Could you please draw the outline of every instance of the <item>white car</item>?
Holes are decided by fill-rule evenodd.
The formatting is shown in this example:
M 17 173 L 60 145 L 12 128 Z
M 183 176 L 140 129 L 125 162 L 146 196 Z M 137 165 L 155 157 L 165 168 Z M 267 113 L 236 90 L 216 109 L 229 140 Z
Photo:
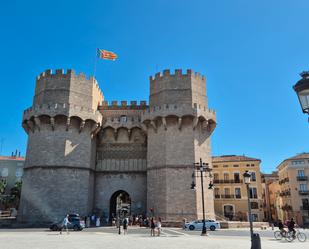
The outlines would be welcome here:
M 201 220 L 194 220 L 196 221 L 189 222 L 185 224 L 185 229 L 194 230 L 202 230 L 203 226 L 203 221 Z M 217 230 L 215 229 L 220 229 L 220 223 L 214 220 L 205 220 L 206 226 L 206 228 L 212 231 Z

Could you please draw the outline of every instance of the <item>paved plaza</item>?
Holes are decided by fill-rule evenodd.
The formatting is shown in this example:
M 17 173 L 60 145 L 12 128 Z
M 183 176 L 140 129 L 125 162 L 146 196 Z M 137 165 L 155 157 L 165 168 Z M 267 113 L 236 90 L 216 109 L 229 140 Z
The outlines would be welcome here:
M 249 231 L 245 229 L 225 230 L 211 232 L 209 236 L 205 237 L 201 237 L 199 231 L 185 231 L 175 228 L 164 228 L 161 237 L 150 237 L 150 233 L 149 229 L 143 228 L 131 228 L 128 235 L 118 235 L 118 229 L 108 227 L 106 228 L 94 228 L 86 229 L 81 232 L 70 232 L 67 236 L 66 232 L 61 235 L 57 232 L 53 232 L 45 229 L 4 229 L 0 230 L 0 249 L 60 249 L 64 248 L 77 249 L 97 249 L 101 248 L 108 249 L 126 249 L 130 248 L 135 249 L 156 249 L 160 248 L 165 249 L 192 249 L 213 248 L 224 249 L 250 249 Z M 297 241 L 289 243 L 284 240 L 276 241 L 272 236 L 274 232 L 270 230 L 261 232 L 262 249 L 281 249 L 296 248 L 300 249 L 309 247 L 309 242 L 301 243 Z M 309 234 L 306 230 L 307 238 Z

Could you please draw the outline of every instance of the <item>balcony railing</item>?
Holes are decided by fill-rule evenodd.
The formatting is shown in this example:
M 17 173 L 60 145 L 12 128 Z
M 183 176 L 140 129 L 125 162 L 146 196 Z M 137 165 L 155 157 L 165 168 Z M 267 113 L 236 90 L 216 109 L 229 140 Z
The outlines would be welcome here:
M 226 199 L 233 199 L 234 197 L 234 195 L 221 195 L 221 198 Z
M 309 195 L 309 190 L 299 190 L 299 194 L 302 195 Z
M 291 195 L 290 191 L 284 191 L 280 193 L 279 196 L 290 196 Z
M 230 184 L 239 183 L 243 183 L 243 180 L 237 179 L 228 179 L 224 180 L 222 179 L 214 179 L 214 184 Z
M 279 180 L 279 183 L 280 185 L 285 183 L 289 182 L 289 178 L 287 177 L 281 180 Z
M 308 179 L 308 177 L 306 176 L 297 176 L 297 181 L 307 181 Z
M 293 210 L 292 206 L 286 204 L 282 206 L 281 209 L 285 211 L 292 211 Z
M 222 195 L 219 194 L 214 196 L 215 198 L 216 199 L 221 199 L 219 198 L 226 199 L 235 199 L 233 198 L 237 199 L 241 199 L 241 195 Z
M 309 205 L 305 206 L 300 206 L 300 210 L 307 211 L 309 210 Z

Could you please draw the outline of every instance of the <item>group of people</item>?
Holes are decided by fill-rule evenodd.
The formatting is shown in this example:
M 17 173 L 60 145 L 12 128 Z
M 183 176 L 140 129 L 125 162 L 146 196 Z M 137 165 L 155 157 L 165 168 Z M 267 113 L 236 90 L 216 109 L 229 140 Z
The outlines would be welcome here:
M 155 236 L 156 234 L 156 230 L 157 232 L 157 236 L 160 236 L 161 232 L 162 222 L 161 223 L 161 219 L 160 217 L 156 220 L 153 218 L 151 218 L 150 222 L 151 236 Z
M 296 224 L 293 218 L 291 218 L 291 219 L 285 222 L 285 224 L 280 220 L 278 220 L 278 227 L 282 235 L 284 236 L 286 233 L 285 227 L 287 227 L 289 232 L 292 232 L 293 233 L 293 237 L 295 237 L 296 232 L 295 228 Z
M 162 228 L 162 222 L 160 217 L 156 218 L 158 219 L 152 218 L 151 218 L 149 223 L 145 226 L 150 228 L 150 235 L 153 236 L 160 236 Z M 118 229 L 122 224 L 123 229 L 123 233 L 124 235 L 128 234 L 128 227 L 129 225 L 133 225 L 132 221 L 131 223 L 129 217 L 127 217 L 123 219 L 121 223 L 120 220 L 118 224 L 117 225 Z M 138 223 L 135 223 L 135 225 L 141 224 L 145 221 L 142 221 Z

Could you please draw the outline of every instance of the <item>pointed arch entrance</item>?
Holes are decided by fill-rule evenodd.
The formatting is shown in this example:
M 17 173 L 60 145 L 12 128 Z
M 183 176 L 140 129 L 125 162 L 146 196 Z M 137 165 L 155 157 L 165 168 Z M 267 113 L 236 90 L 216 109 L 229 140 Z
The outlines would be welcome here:
M 122 190 L 118 190 L 111 196 L 110 201 L 110 217 L 111 219 L 115 217 L 120 216 L 122 217 L 127 216 L 131 214 L 131 198 L 129 194 L 126 191 Z

